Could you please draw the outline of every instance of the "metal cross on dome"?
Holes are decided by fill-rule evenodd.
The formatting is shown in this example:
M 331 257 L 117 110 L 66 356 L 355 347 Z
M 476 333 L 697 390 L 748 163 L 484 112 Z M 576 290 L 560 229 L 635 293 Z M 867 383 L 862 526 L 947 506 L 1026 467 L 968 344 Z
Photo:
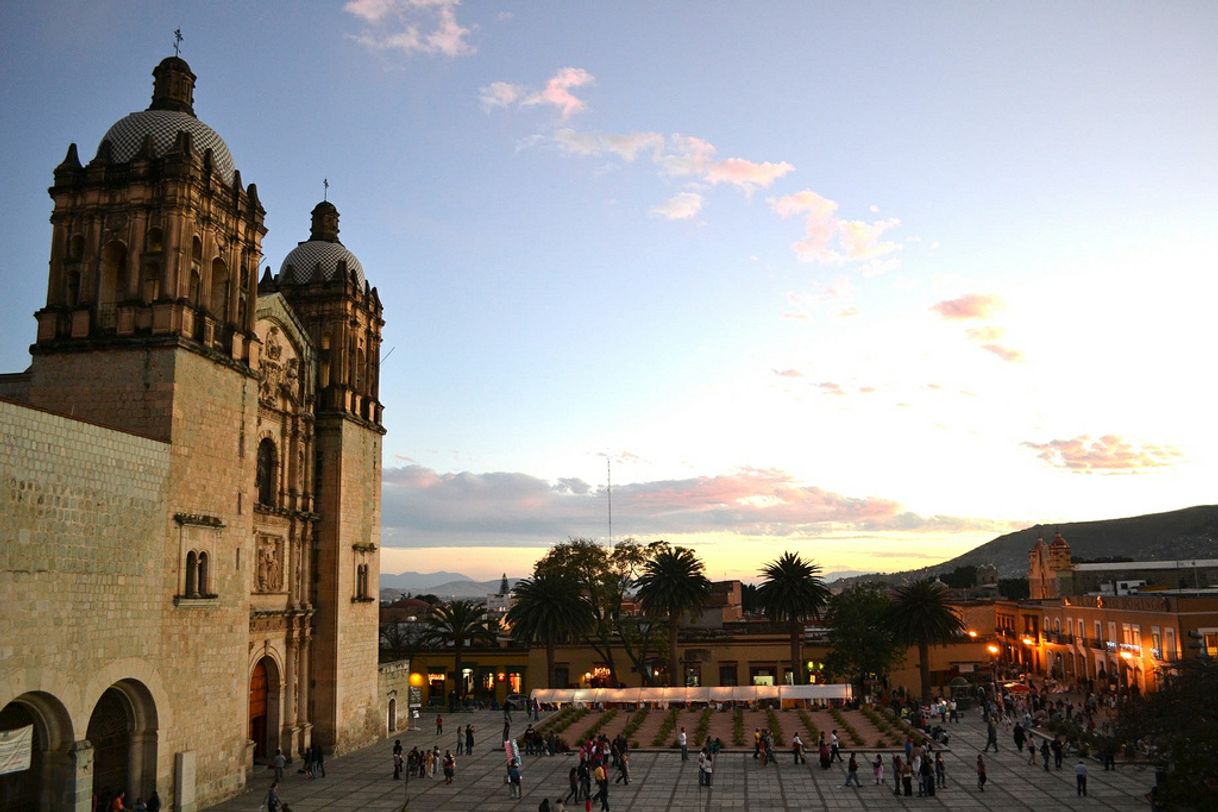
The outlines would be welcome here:
M 175 57 L 180 56 L 180 43 L 183 39 L 182 33 L 180 28 L 176 28 L 173 33 L 174 37 L 174 45 Z
M 328 178 L 323 178 L 323 189 L 324 187 L 323 196 L 323 201 L 328 201 L 328 189 L 329 187 Z

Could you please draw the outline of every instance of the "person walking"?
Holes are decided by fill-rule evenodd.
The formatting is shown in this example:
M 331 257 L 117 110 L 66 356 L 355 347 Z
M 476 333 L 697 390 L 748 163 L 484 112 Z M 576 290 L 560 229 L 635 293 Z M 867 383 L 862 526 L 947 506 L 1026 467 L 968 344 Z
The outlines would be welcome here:
M 574 804 L 579 801 L 579 780 L 578 769 L 572 765 L 569 771 L 568 777 L 569 783 L 569 792 L 561 801 L 571 800 Z
M 622 752 L 618 759 L 618 773 L 615 779 L 614 783 L 622 782 L 626 785 L 630 785 L 629 768 L 630 757 L 628 752 Z
M 1013 731 L 1013 737 L 1014 743 L 1018 751 L 1022 754 L 1026 738 L 1024 729 L 1020 723 L 1016 721 Z
M 463 755 L 465 737 L 464 736 L 464 730 L 462 726 L 458 725 L 456 737 L 457 741 L 456 740 L 455 755 Z
M 876 785 L 882 785 L 884 778 L 884 765 L 882 753 L 877 753 L 875 760 L 872 765 Z
M 472 755 L 474 748 L 474 728 L 472 724 L 467 724 L 465 730 L 465 745 L 466 755 Z
M 978 790 L 984 792 L 987 780 L 986 767 L 983 754 L 978 754 L 976 764 L 976 768 L 978 784 Z
M 945 765 L 940 751 L 935 753 L 934 767 L 937 786 L 941 788 L 946 788 Z
M 1044 771 L 1049 772 L 1050 748 L 1048 739 L 1042 739 L 1042 742 L 1040 748 Z
M 455 758 L 450 751 L 446 750 L 443 762 L 443 771 L 445 778 L 445 783 L 451 785 L 455 776 Z
M 987 726 L 986 730 L 987 738 L 985 747 L 982 752 L 988 752 L 990 747 L 992 746 L 996 754 L 998 751 L 997 732 L 997 728 L 992 717 L 987 720 Z
M 509 765 L 508 770 L 508 781 L 510 794 L 510 798 L 517 799 L 521 797 L 522 793 L 520 768 L 517 760 L 513 759 Z
M 437 714 L 435 721 L 436 731 L 436 735 L 439 736 L 443 734 L 443 718 L 441 714 Z
M 844 786 L 848 787 L 852 785 L 861 789 L 861 783 L 858 774 L 859 766 L 855 754 L 852 753 L 847 764 L 847 776 Z
M 714 759 L 705 746 L 699 754 L 699 781 L 700 785 L 708 787 L 712 786 L 713 768 Z
M 1076 791 L 1078 796 L 1083 797 L 1087 797 L 1087 776 L 1088 772 L 1087 767 L 1083 760 L 1079 759 L 1075 767 L 1076 781 Z
M 830 743 L 831 761 L 835 761 L 842 762 L 843 760 L 840 754 L 840 742 L 837 734 L 837 730 L 833 729 L 831 732 Z
M 1064 754 L 1064 748 L 1061 741 L 1060 736 L 1055 736 L 1051 744 L 1051 748 L 1053 756 L 1055 769 L 1060 770 L 1062 766 Z
M 274 781 L 278 783 L 282 782 L 284 778 L 284 774 L 286 763 L 286 759 L 281 749 L 277 749 L 272 761 L 272 765 L 274 772 Z
M 681 754 L 681 761 L 688 761 L 688 739 L 685 727 L 682 726 L 677 738 Z
M 324 764 L 324 756 L 321 744 L 315 743 L 312 746 L 312 758 L 315 776 L 319 772 L 321 778 L 327 777 Z
M 792 751 L 794 759 L 794 764 L 798 765 L 802 763 L 806 763 L 803 750 L 804 750 L 803 742 L 798 732 L 793 735 L 792 742 Z
M 597 765 L 594 775 L 595 780 L 598 786 L 598 792 L 596 797 L 601 801 L 601 812 L 608 812 L 609 808 L 609 783 L 607 774 L 603 763 Z
M 282 802 L 278 793 L 279 781 L 273 781 L 264 803 L 266 808 L 267 812 L 279 812 L 282 808 Z
M 900 755 L 894 754 L 892 757 L 892 768 L 894 779 L 894 795 L 899 796 L 900 792 L 901 777 L 903 761 Z
M 908 797 L 912 796 L 912 791 L 913 771 L 911 762 L 907 761 L 902 763 L 901 774 L 901 780 L 904 796 Z

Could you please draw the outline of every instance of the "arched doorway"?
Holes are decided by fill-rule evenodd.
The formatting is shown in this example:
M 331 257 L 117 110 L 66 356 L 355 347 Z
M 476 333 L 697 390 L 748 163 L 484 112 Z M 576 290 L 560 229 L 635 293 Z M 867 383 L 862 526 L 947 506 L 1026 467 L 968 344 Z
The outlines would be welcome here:
M 392 735 L 397 730 L 396 706 L 396 698 L 391 698 L 390 697 L 388 707 L 387 734 Z
M 73 769 L 70 752 L 73 742 L 71 723 L 66 711 L 58 700 L 48 694 L 30 693 L 19 697 L 0 709 L 0 731 L 18 731 L 30 726 L 30 763 L 27 769 L 0 775 L 0 810 L 35 810 L 42 812 L 71 807 L 74 786 Z
M 274 660 L 268 656 L 264 656 L 255 665 L 251 673 L 249 695 L 249 738 L 254 744 L 254 761 L 266 761 L 273 755 L 273 751 L 279 747 L 279 670 Z
M 99 794 L 126 791 L 130 798 L 149 795 L 155 786 L 156 772 L 157 718 L 153 697 L 144 685 L 134 680 L 122 680 L 107 688 L 98 701 L 91 715 L 86 735 L 93 748 L 93 790 Z

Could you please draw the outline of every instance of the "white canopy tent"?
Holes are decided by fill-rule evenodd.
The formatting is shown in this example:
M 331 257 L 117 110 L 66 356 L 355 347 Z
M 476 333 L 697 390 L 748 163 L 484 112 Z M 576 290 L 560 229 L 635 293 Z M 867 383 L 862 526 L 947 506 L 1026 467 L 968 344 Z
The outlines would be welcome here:
M 852 697 L 852 687 L 848 684 L 819 684 L 815 685 L 778 685 L 691 687 L 652 687 L 609 689 L 533 689 L 529 697 L 540 703 L 560 705 L 573 703 L 578 705 L 615 704 L 635 705 L 650 704 L 665 706 L 673 703 L 750 702 L 761 700 L 800 701 L 821 704 L 848 702 Z

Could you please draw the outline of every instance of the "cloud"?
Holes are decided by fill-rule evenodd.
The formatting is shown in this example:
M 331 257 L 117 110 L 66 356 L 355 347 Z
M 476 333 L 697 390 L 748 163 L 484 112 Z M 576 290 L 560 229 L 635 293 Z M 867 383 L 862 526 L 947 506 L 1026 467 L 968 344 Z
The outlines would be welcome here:
M 900 220 L 894 217 L 875 221 L 853 220 L 837 217 L 838 203 L 810 189 L 805 189 L 798 192 L 767 200 L 772 210 L 783 219 L 798 215 L 804 216 L 804 237 L 791 245 L 800 261 L 828 264 L 875 261 L 900 249 L 900 243 L 882 239 L 884 233 L 900 224 Z M 882 263 L 873 262 L 867 269 L 869 275 L 876 275 L 892 269 L 900 263 L 894 260 L 888 260 Z
M 558 108 L 564 120 L 585 108 L 585 102 L 574 95 L 570 90 L 594 83 L 595 79 L 589 72 L 581 68 L 564 67 L 548 80 L 545 87 L 541 90 L 531 94 L 521 102 L 523 106 L 548 105 Z
M 1022 362 L 1024 358 L 1023 354 L 1020 350 L 1005 346 L 993 343 L 981 344 L 982 349 L 995 355 L 1005 361 L 1015 363 Z
M 827 381 L 816 384 L 817 388 L 826 394 L 836 396 L 843 396 L 846 394 L 841 385 L 835 382 L 829 382 Z
M 981 343 L 992 342 L 1001 339 L 1005 334 L 1005 329 L 1001 327 L 993 325 L 989 325 L 980 327 L 970 328 L 966 332 L 966 336 L 971 340 Z
M 787 162 L 755 162 L 740 158 L 729 158 L 709 165 L 705 173 L 705 179 L 712 184 L 727 183 L 738 187 L 750 193 L 756 189 L 769 187 L 774 181 L 793 171 L 795 167 Z
M 793 368 L 788 368 L 781 370 L 775 369 L 771 371 L 777 376 L 791 378 L 799 378 L 803 376 L 802 372 Z
M 873 497 L 851 497 L 796 482 L 788 473 L 771 469 L 745 469 L 732 474 L 624 484 L 613 488 L 614 532 L 643 537 L 712 532 L 773 537 L 817 537 L 847 531 L 912 531 L 1008 530 L 1006 523 L 947 516 L 922 516 L 908 512 L 896 501 Z M 393 546 L 479 545 L 493 538 L 512 543 L 545 543 L 573 536 L 601 536 L 606 530 L 606 496 L 603 488 L 586 487 L 581 479 L 562 479 L 556 483 L 521 473 L 442 473 L 412 464 L 384 470 L 383 521 L 385 540 Z
M 944 319 L 955 320 L 980 319 L 988 317 L 1002 307 L 1002 301 L 999 297 L 989 294 L 969 294 L 956 299 L 943 301 L 932 306 L 932 310 L 937 311 Z
M 1139 444 L 1116 435 L 1107 435 L 1094 439 L 1087 434 L 1070 439 L 1056 439 L 1044 443 L 1024 442 L 1023 446 L 1038 451 L 1038 457 L 1049 465 L 1075 473 L 1094 474 L 1140 474 L 1171 467 L 1183 458 L 1183 454 L 1174 447 L 1167 445 Z
M 651 213 L 658 215 L 670 220 L 683 220 L 693 218 L 701 211 L 703 204 L 703 196 L 695 192 L 681 192 L 651 209 Z
M 524 95 L 526 91 L 520 86 L 504 82 L 495 82 L 480 89 L 480 100 L 486 110 L 498 107 L 508 107 L 518 102 Z
M 584 156 L 601 156 L 607 154 L 615 155 L 628 163 L 633 162 L 640 153 L 647 151 L 658 153 L 664 147 L 664 138 L 661 134 L 652 132 L 614 133 L 580 132 L 570 129 L 560 129 L 553 135 L 553 140 L 563 151 Z
M 416 53 L 454 57 L 472 54 L 476 49 L 465 40 L 470 31 L 457 21 L 456 12 L 461 0 L 350 0 L 343 9 L 364 22 L 364 28 L 359 34 L 347 34 L 348 38 L 371 50 L 380 51 L 398 51 L 408 56 Z

